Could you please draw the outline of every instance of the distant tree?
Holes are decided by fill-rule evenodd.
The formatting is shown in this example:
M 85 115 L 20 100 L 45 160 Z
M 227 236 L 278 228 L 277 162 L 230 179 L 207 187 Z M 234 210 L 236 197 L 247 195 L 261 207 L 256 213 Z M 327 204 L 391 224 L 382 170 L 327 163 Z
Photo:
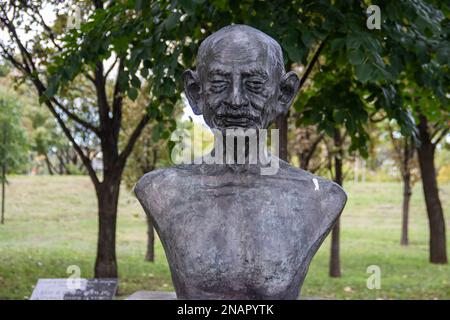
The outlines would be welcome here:
M 0 75 L 0 86 L 6 91 L 13 89 L 16 94 L 19 103 L 22 107 L 23 126 L 26 128 L 29 147 L 30 166 L 36 169 L 40 168 L 43 162 L 49 174 L 65 174 L 86 173 L 79 157 L 70 142 L 65 138 L 63 133 L 49 110 L 39 106 L 38 99 L 30 83 L 21 81 L 15 77 L 9 64 L 3 64 L 4 71 Z M 77 139 L 86 154 L 95 155 L 94 151 L 87 141 L 84 141 L 81 134 L 77 134 Z M 86 91 L 84 95 L 89 95 Z M 68 118 L 66 122 L 71 122 Z M 3 60 L 3 63 L 7 62 Z
M 415 35 L 415 39 L 397 37 L 399 50 L 404 52 L 403 58 L 397 64 L 397 68 L 403 68 L 399 83 L 405 104 L 412 110 L 412 114 L 417 125 L 418 141 L 416 145 L 417 149 L 430 232 L 429 259 L 431 263 L 448 264 L 445 221 L 436 177 L 435 158 L 436 147 L 448 134 L 450 126 L 450 101 L 449 97 L 450 79 L 450 21 L 449 17 L 450 9 L 447 2 L 429 0 L 426 5 L 420 5 L 420 18 L 414 20 L 409 17 L 408 23 L 405 27 L 409 34 Z M 425 35 L 419 37 L 419 33 Z
M 450 86 L 449 55 L 443 56 L 441 50 L 450 52 L 449 40 L 445 43 L 436 41 L 429 44 L 431 52 L 436 52 L 433 58 L 423 63 L 426 67 L 421 73 L 412 68 L 410 77 L 415 78 L 414 82 L 405 79 L 401 84 L 405 87 L 402 91 L 404 101 L 412 111 L 411 117 L 415 119 L 417 128 L 418 140 L 415 144 L 418 156 L 420 172 L 427 213 L 430 234 L 429 245 L 429 259 L 431 263 L 444 264 L 448 263 L 447 248 L 446 225 L 441 201 L 439 195 L 435 157 L 437 148 L 450 133 L 450 101 L 446 92 Z M 414 54 L 421 55 L 420 50 Z
M 21 107 L 17 102 L 17 97 L 8 94 L 2 90 L 0 90 L 0 156 L 1 174 L 0 179 L 2 186 L 2 202 L 0 223 L 4 225 L 5 217 L 5 186 L 7 182 L 7 174 L 16 170 L 20 170 L 27 159 L 27 144 L 25 130 L 21 122 Z
M 46 109 L 42 108 L 33 101 L 29 104 L 26 104 L 24 109 L 23 116 L 27 122 L 28 127 L 28 138 L 30 146 L 30 150 L 32 154 L 36 159 L 43 158 L 48 174 L 70 174 L 78 172 L 83 172 L 83 167 L 77 154 L 69 142 L 64 136 L 50 112 Z M 37 160 L 35 163 L 39 163 Z
M 155 129 L 155 126 L 159 126 L 167 123 L 151 123 L 144 129 L 135 146 L 131 154 L 124 170 L 123 177 L 125 185 L 128 189 L 132 190 L 139 179 L 145 174 L 158 168 L 170 165 L 169 154 L 169 148 L 168 139 L 163 139 L 156 135 L 166 130 Z M 142 89 L 138 98 L 134 101 L 129 100 L 125 102 L 126 107 L 123 112 L 124 125 L 121 133 L 127 136 L 139 120 L 142 115 L 146 113 L 146 105 L 150 98 L 147 90 Z M 145 260 L 153 262 L 155 257 L 154 250 L 155 245 L 154 228 L 150 216 L 146 214 L 147 228 L 147 242 Z
M 144 114 L 124 144 L 123 149 L 119 150 L 119 136 L 122 126 L 123 103 L 127 94 L 133 100 L 138 93 L 136 87 L 140 86 L 139 78 L 135 74 L 135 57 L 129 55 L 129 43 L 138 36 L 126 27 L 128 15 L 124 15 L 122 21 L 117 21 L 116 28 L 124 32 L 125 37 L 120 39 L 111 35 L 106 37 L 104 31 L 111 26 L 103 24 L 104 15 L 116 14 L 108 8 L 112 3 L 97 1 L 76 3 L 83 8 L 83 15 L 90 18 L 90 22 L 82 23 L 80 29 L 73 28 L 66 32 L 60 28 L 62 17 L 67 17 L 69 8 L 75 2 L 67 1 L 67 7 L 58 6 L 59 1 L 49 1 L 44 2 L 8 1 L 0 3 L 0 26 L 10 38 L 0 41 L 0 54 L 20 72 L 24 80 L 28 81 L 34 86 L 41 101 L 48 109 L 79 156 L 94 185 L 98 201 L 99 227 L 97 255 L 95 266 L 95 277 L 117 278 L 118 274 L 115 249 L 117 208 L 122 174 L 127 160 L 140 134 L 150 119 L 150 114 Z M 69 86 L 73 90 L 77 85 L 77 79 L 89 84 L 95 94 L 91 104 L 72 104 L 65 94 Z M 80 145 L 80 140 L 90 140 L 101 147 L 103 167 L 101 174 L 97 174 L 93 167 L 89 156 Z M 45 5 L 52 5 L 60 11 L 59 19 L 54 25 L 42 15 Z M 18 30 L 26 25 L 30 39 L 19 36 Z M 111 56 L 117 61 L 109 67 L 105 62 Z M 85 93 L 78 96 L 83 98 Z
M 401 238 L 400 243 L 405 246 L 409 244 L 408 228 L 410 200 L 412 193 L 412 187 L 417 180 L 418 176 L 414 174 L 414 170 L 417 166 L 416 160 L 414 162 L 416 147 L 414 138 L 410 136 L 403 136 L 389 123 L 386 124 L 394 153 L 393 158 L 396 162 L 399 169 L 403 185 L 402 221 Z
M 297 126 L 292 132 L 292 136 L 289 136 L 288 143 L 288 153 L 292 156 L 290 158 L 297 157 L 300 168 L 310 172 L 315 173 L 325 165 L 326 161 L 326 157 L 324 157 L 322 151 L 323 147 L 321 147 L 325 134 L 317 130 L 317 125 L 308 125 L 306 126 Z M 295 118 L 292 115 L 291 119 Z
M 344 141 L 345 137 L 342 136 L 341 129 L 335 127 L 333 138 L 333 144 L 334 150 L 333 154 L 334 170 L 333 181 L 342 187 L 343 187 L 344 177 L 343 167 L 344 155 Z M 329 269 L 329 273 L 330 277 L 341 277 L 340 254 L 340 217 L 336 222 L 336 223 L 332 230 L 331 235 L 331 245 L 330 252 Z
M 416 106 L 418 121 L 417 125 L 419 133 L 420 144 L 418 144 L 417 150 L 421 174 L 423 190 L 424 194 L 429 222 L 430 234 L 430 262 L 441 264 L 448 263 L 446 242 L 447 242 L 444 214 L 440 198 L 439 193 L 435 163 L 436 147 L 448 134 L 450 129 L 450 108 L 448 104 L 446 112 L 440 108 L 441 104 L 439 100 L 431 98 L 430 104 L 426 104 L 421 98 L 421 104 Z
M 448 58 L 449 44 L 445 30 L 449 29 L 442 10 L 424 1 L 379 1 L 383 18 L 381 30 L 367 30 L 360 21 L 363 17 L 355 12 L 364 8 L 364 3 L 360 1 L 340 2 L 334 9 L 334 18 L 340 22 L 325 40 L 325 46 L 319 59 L 320 71 L 312 73 L 313 86 L 306 92 L 300 93 L 300 98 L 296 101 L 297 110 L 301 115 L 300 122 L 304 124 L 318 124 L 318 128 L 333 138 L 335 127 L 345 127 L 351 139 L 350 152 L 358 150 L 364 157 L 368 155 L 368 143 L 367 124 L 373 114 L 383 111 L 388 119 L 394 119 L 400 124 L 400 131 L 403 135 L 416 137 L 414 119 L 411 114 L 411 109 L 403 94 L 407 87 L 404 82 L 426 85 L 435 94 L 435 98 L 445 102 L 445 91 L 448 86 Z M 433 240 L 430 246 L 430 252 L 440 251 L 440 258 L 431 261 L 441 260 L 445 241 L 444 223 L 442 214 L 433 214 L 440 219 L 430 219 L 430 228 Z M 434 194 L 428 202 L 438 213 L 438 199 L 430 182 L 426 192 Z M 434 109 L 436 118 L 449 119 L 441 111 L 446 110 L 444 104 L 436 104 Z M 428 172 L 422 177 L 433 177 L 432 172 Z M 429 150 L 423 154 L 431 155 Z M 349 9 L 344 13 L 343 8 Z

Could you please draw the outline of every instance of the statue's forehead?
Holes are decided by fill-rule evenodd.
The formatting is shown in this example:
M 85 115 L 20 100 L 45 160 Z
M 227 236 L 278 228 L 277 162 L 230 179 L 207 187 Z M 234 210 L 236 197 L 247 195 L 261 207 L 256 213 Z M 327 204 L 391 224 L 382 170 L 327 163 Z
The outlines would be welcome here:
M 260 69 L 267 70 L 270 65 L 274 63 L 269 57 L 267 44 L 262 39 L 253 39 L 247 35 L 241 37 L 237 36 L 221 38 L 214 42 L 209 48 L 207 53 L 204 57 L 203 64 L 209 69 L 223 69 L 229 71 L 236 68 L 253 70 Z

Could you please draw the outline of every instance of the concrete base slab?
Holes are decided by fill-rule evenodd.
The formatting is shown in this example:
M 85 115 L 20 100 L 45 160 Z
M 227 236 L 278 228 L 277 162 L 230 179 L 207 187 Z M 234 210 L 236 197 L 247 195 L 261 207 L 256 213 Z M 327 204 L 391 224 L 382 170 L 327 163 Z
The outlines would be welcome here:
M 175 292 L 152 291 L 151 291 L 137 291 L 125 299 L 128 300 L 177 300 Z
M 176 294 L 175 292 L 153 291 L 137 291 L 125 299 L 126 300 L 175 300 L 177 299 Z M 298 300 L 324 300 L 324 298 L 316 297 L 302 297 Z

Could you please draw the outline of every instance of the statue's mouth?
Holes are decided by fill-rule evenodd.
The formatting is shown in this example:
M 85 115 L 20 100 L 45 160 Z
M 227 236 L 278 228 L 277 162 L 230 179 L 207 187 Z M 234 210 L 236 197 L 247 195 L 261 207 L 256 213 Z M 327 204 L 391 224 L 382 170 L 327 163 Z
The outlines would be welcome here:
M 221 115 L 216 117 L 216 124 L 221 127 L 230 128 L 236 127 L 243 128 L 248 128 L 253 127 L 258 123 L 258 119 L 254 117 L 247 115 L 236 115 L 232 114 L 234 115 Z

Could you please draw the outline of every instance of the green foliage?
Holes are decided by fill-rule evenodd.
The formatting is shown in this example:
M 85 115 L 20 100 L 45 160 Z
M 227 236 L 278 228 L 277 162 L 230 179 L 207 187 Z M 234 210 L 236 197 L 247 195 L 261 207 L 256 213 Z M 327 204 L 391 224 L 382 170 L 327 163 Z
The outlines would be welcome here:
M 0 62 L 0 77 L 3 77 L 9 74 L 10 70 L 10 66 L 6 63 L 4 62 Z
M 168 122 L 152 122 L 145 127 L 140 136 L 130 156 L 127 161 L 123 174 L 123 181 L 125 186 L 131 190 L 139 179 L 146 173 L 160 167 L 165 167 L 170 165 L 169 150 L 167 147 L 168 139 L 159 135 L 168 132 Z M 123 117 L 123 126 L 121 134 L 125 136 L 129 136 L 131 132 L 146 110 L 146 103 L 149 99 L 148 93 L 145 89 L 141 89 L 139 96 L 135 101 L 125 101 L 122 117 Z
M 244 23 L 260 29 L 279 41 L 285 52 L 287 67 L 293 63 L 306 65 L 311 57 L 311 51 L 324 41 L 322 56 L 325 60 L 324 72 L 332 74 L 323 76 L 319 71 L 312 75 L 314 94 L 306 93 L 313 100 L 296 103 L 297 109 L 305 123 L 319 123 L 325 132 L 330 133 L 332 128 L 344 125 L 352 137 L 352 150 L 359 150 L 363 155 L 367 155 L 365 148 L 367 137 L 364 125 L 368 120 L 368 112 L 384 110 L 390 119 L 396 119 L 405 135 L 414 134 L 414 121 L 400 94 L 402 79 L 407 79 L 432 91 L 441 103 L 448 100 L 445 95 L 448 78 L 448 53 L 450 49 L 448 38 L 448 19 L 444 19 L 446 7 L 440 6 L 441 11 L 423 0 L 378 1 L 382 14 L 381 30 L 369 30 L 366 26 L 366 3 L 362 1 L 311 1 L 303 0 L 274 2 L 264 1 L 212 1 L 205 5 L 204 1 L 147 1 L 128 0 L 113 3 L 106 10 L 96 10 L 80 30 L 73 29 L 64 40 L 64 55 L 55 58 L 55 64 L 48 69 L 52 72 L 46 96 L 54 95 L 60 85 L 68 82 L 85 69 L 93 66 L 98 59 L 110 57 L 113 53 L 120 57 L 126 57 L 124 70 L 121 75 L 122 86 L 132 100 L 136 99 L 143 80 L 148 80 L 150 93 L 153 98 L 148 107 L 149 114 L 158 121 L 170 121 L 172 131 L 175 124 L 169 112 L 163 112 L 167 106 L 174 107 L 181 91 L 180 80 L 182 71 L 194 64 L 194 57 L 200 42 L 213 31 L 231 23 Z M 163 136 L 156 130 L 155 139 Z
M 38 155 L 46 155 L 51 152 L 51 148 L 55 148 L 64 144 L 68 144 L 64 136 L 61 135 L 54 120 L 49 111 L 38 106 L 31 104 L 24 109 L 24 115 L 30 123 L 29 122 L 30 128 L 28 136 L 31 149 L 33 151 Z
M 448 36 L 445 35 L 447 22 L 443 19 L 443 13 L 422 1 L 381 1 L 377 3 L 381 7 L 382 17 L 381 30 L 368 30 L 365 26 L 365 16 L 359 13 L 355 6 L 359 3 L 361 12 L 365 9 L 361 2 L 348 1 L 341 5 L 340 23 L 336 25 L 324 50 L 325 64 L 313 79 L 313 92 L 307 92 L 305 97 L 296 102 L 297 111 L 301 114 L 299 122 L 319 124 L 319 128 L 330 134 L 334 126 L 344 126 L 352 139 L 350 151 L 359 150 L 363 156 L 367 156 L 367 130 L 365 125 L 370 115 L 383 111 L 389 119 L 394 119 L 399 123 L 402 134 L 415 136 L 415 125 L 410 105 L 404 101 L 405 79 L 420 86 L 426 86 L 437 94 L 440 100 L 436 99 L 435 109 L 441 108 L 448 100 L 443 93 L 445 88 L 444 79 L 448 77 L 448 63 L 443 60 L 441 54 L 449 48 Z M 348 5 L 349 11 L 341 10 Z
M 4 90 L 0 90 L 0 165 L 6 164 L 7 170 L 10 173 L 21 171 L 27 159 L 27 151 L 28 147 L 25 130 L 21 122 L 21 107 L 17 102 L 17 97 L 7 94 Z

